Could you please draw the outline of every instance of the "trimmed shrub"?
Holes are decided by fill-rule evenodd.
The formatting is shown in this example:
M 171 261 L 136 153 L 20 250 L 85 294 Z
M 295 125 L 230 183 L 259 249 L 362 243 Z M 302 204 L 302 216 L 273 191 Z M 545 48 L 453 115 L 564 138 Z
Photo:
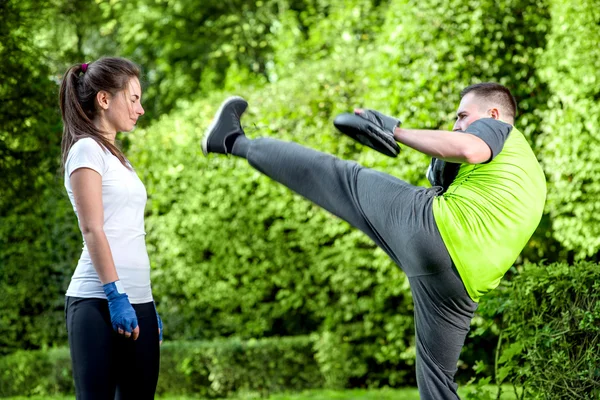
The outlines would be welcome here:
M 0 358 L 0 397 L 20 395 L 26 396 L 62 393 L 73 393 L 74 389 L 70 356 L 68 348 L 56 348 L 48 350 L 26 351 L 19 351 L 7 356 Z
M 153 287 L 161 313 L 175 340 L 196 340 L 233 336 L 242 338 L 305 335 L 313 332 L 326 333 L 319 347 L 320 360 L 345 365 L 348 377 L 330 377 L 332 386 L 396 386 L 414 384 L 414 335 L 412 303 L 406 277 L 365 235 L 253 170 L 245 161 L 231 157 L 201 157 L 199 147 L 201 137 L 220 102 L 231 92 L 245 96 L 251 104 L 242 121 L 250 137 L 265 136 L 294 141 L 381 170 L 417 185 L 427 185 L 425 174 L 429 159 L 424 155 L 406 148 L 398 159 L 390 159 L 363 147 L 335 131 L 330 122 L 336 114 L 361 104 L 400 116 L 411 127 L 450 127 L 462 87 L 481 80 L 497 80 L 513 88 L 523 109 L 520 124 L 533 142 L 539 127 L 533 109 L 545 104 L 545 96 L 531 94 L 543 89 L 530 65 L 545 44 L 546 6 L 535 0 L 513 0 L 499 8 L 493 0 L 478 4 L 455 1 L 448 8 L 436 0 L 375 2 L 352 0 L 347 7 L 327 6 L 328 2 L 317 2 L 310 13 L 291 8 L 283 9 L 272 32 L 273 62 L 268 67 L 269 84 L 246 82 L 232 69 L 221 93 L 213 92 L 192 102 L 180 101 L 178 109 L 146 129 L 139 129 L 130 136 L 130 156 L 148 190 L 150 198 L 146 222 L 148 247 L 153 264 Z M 537 241 L 540 256 L 547 255 L 544 241 Z M 472 361 L 464 358 L 465 371 L 471 372 Z
M 552 217 L 553 235 L 565 248 L 573 251 L 578 258 L 594 257 L 600 261 L 600 174 L 600 147 L 598 143 L 598 128 L 600 121 L 600 48 L 598 39 L 600 35 L 600 16 L 597 11 L 598 2 L 594 0 L 550 0 L 551 28 L 548 37 L 548 44 L 538 64 L 539 74 L 547 83 L 553 94 L 549 101 L 549 109 L 543 113 L 544 123 L 541 158 L 549 180 L 547 210 Z
M 179 342 L 165 343 L 161 352 L 161 369 L 157 391 L 158 394 L 194 394 L 207 397 L 224 397 L 237 393 L 257 393 L 261 395 L 287 390 L 292 391 L 322 387 L 324 380 L 313 354 L 313 341 L 307 336 L 276 338 L 244 341 L 236 339 L 220 340 L 209 342 Z
M 161 349 L 161 367 L 157 390 L 158 394 L 191 394 L 207 397 L 226 397 L 234 394 L 251 393 L 263 395 L 284 390 L 295 391 L 323 386 L 324 380 L 314 356 L 313 341 L 309 336 L 292 337 L 242 341 L 238 339 L 219 340 L 207 342 L 166 342 Z M 49 395 L 74 393 L 70 355 L 68 348 L 57 348 L 52 350 L 20 351 L 0 359 L 0 397 L 19 395 Z
M 600 265 L 587 262 L 581 262 L 574 265 L 560 263 L 541 265 L 526 264 L 511 282 L 506 282 L 482 301 L 479 312 L 491 320 L 497 318 L 501 341 L 497 362 L 496 381 L 499 385 L 508 382 L 525 389 L 523 395 L 527 398 L 564 398 L 597 399 L 600 394 Z

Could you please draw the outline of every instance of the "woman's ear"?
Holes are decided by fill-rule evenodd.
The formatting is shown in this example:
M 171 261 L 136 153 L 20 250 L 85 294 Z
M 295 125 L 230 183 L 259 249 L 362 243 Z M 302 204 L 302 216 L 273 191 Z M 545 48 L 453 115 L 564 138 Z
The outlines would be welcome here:
M 97 93 L 96 98 L 96 102 L 99 108 L 103 110 L 107 110 L 109 106 L 111 98 L 111 94 L 107 92 L 102 90 Z

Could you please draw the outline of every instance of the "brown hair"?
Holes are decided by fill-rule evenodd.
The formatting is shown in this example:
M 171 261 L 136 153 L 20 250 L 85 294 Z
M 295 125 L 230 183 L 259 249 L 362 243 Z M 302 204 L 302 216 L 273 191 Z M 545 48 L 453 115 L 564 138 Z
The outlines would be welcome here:
M 60 89 L 60 106 L 63 124 L 62 146 L 62 167 L 64 167 L 70 149 L 78 140 L 88 137 L 93 139 L 102 147 L 107 150 L 120 160 L 123 165 L 130 168 L 122 151 L 106 139 L 103 132 L 94 125 L 93 120 L 97 113 L 95 100 L 98 91 L 105 91 L 115 96 L 118 92 L 125 90 L 130 80 L 134 77 L 140 78 L 140 70 L 137 65 L 126 59 L 115 57 L 105 57 L 91 63 L 74 65 L 69 68 L 63 77 Z
M 500 84 L 492 82 L 485 82 L 483 83 L 473 84 L 462 90 L 461 94 L 461 98 L 472 92 L 477 96 L 483 99 L 491 101 L 498 105 L 506 112 L 508 117 L 511 117 L 514 121 L 517 111 L 517 104 L 514 97 L 508 88 Z

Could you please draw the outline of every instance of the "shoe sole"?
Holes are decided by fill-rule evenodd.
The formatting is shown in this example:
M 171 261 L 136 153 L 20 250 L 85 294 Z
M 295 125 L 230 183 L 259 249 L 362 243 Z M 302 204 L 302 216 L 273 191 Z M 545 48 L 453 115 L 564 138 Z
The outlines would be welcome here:
M 208 141 L 210 137 L 212 131 L 219 120 L 224 108 L 228 105 L 233 101 L 241 100 L 246 102 L 246 100 L 239 96 L 232 96 L 223 101 L 217 112 L 214 117 L 212 122 L 207 129 L 201 144 L 202 150 L 204 155 L 206 156 L 209 154 L 208 147 Z

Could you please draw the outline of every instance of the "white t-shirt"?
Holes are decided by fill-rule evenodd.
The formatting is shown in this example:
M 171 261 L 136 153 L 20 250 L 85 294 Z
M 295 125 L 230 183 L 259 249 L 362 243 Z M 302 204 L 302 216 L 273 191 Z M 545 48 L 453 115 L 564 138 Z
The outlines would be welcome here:
M 106 151 L 92 138 L 83 138 L 75 143 L 70 150 L 65 165 L 65 186 L 70 200 L 79 221 L 70 181 L 71 173 L 80 168 L 89 168 L 99 173 L 102 177 L 102 198 L 104 213 L 104 229 L 112 254 L 118 276 L 132 304 L 146 303 L 153 301 L 150 280 L 150 265 L 145 242 L 144 213 L 147 197 L 146 189 L 135 172 L 126 168 L 117 157 Z M 66 293 L 67 296 L 90 298 L 106 298 L 99 277 L 93 266 L 87 246 L 84 239 L 82 253 Z

